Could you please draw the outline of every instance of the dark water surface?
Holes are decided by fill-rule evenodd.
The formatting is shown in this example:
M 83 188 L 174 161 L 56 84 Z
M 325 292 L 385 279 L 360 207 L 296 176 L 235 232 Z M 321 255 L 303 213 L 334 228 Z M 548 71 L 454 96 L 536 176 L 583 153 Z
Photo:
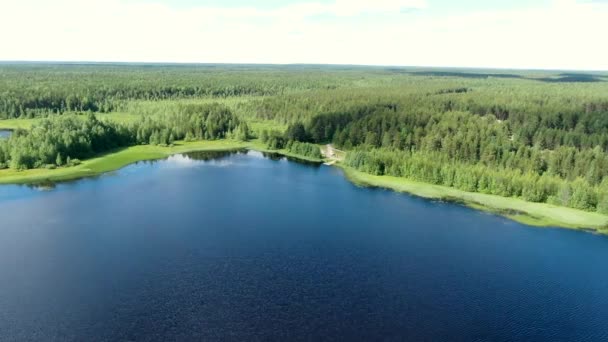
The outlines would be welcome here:
M 384 190 L 357 188 L 344 179 L 339 170 L 268 159 L 253 152 L 202 161 L 178 155 L 162 162 L 136 164 L 109 175 L 60 185 L 46 191 L 22 186 L 0 186 L 0 341 L 73 341 L 274 340 L 513 341 L 608 341 L 608 238 L 569 230 L 531 228 L 498 217 L 450 204 L 436 203 Z

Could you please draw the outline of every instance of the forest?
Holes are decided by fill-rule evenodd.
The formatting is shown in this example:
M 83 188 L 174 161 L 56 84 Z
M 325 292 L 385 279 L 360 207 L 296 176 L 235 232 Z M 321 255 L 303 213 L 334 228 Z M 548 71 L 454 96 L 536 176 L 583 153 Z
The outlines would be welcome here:
M 139 144 L 169 145 L 178 140 L 257 139 L 270 149 L 281 149 L 312 158 L 320 158 L 319 145 L 330 143 L 347 152 L 343 165 L 374 175 L 389 175 L 471 191 L 608 213 L 608 73 L 573 73 L 546 71 L 507 71 L 338 66 L 164 65 L 0 64 L 0 119 L 36 118 L 37 123 L 29 130 L 16 130 L 9 139 L 0 140 L 0 166 L 18 169 L 64 166 L 115 148 Z M 102 119 L 105 112 L 135 116 L 134 121 L 115 121 Z

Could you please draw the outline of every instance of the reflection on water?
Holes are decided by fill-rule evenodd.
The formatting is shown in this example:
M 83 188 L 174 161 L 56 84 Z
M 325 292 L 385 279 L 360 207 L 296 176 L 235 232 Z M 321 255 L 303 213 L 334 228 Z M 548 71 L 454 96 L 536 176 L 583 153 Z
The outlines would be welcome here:
M 224 157 L 227 156 L 219 157 L 214 156 L 212 157 L 205 157 L 205 159 L 195 159 L 190 156 L 182 154 L 177 154 L 171 156 L 166 159 L 167 163 L 162 164 L 168 167 L 196 167 L 209 166 L 224 167 L 229 166 L 235 164 Z M 202 162 L 206 162 L 203 164 Z
M 193 160 L 201 161 L 205 161 L 225 158 L 232 155 L 245 154 L 249 152 L 244 149 L 237 149 L 239 150 L 217 151 L 199 151 L 187 152 L 180 155 L 184 157 Z
M 296 157 L 286 156 L 278 153 L 272 152 L 262 152 L 262 155 L 267 158 L 275 161 L 282 160 L 287 160 L 298 163 L 313 166 L 319 166 L 323 163 L 319 162 L 315 162 L 302 159 Z
M 28 188 L 40 191 L 47 191 L 55 189 L 57 185 L 57 183 L 49 180 L 44 180 L 39 182 L 31 184 L 25 184 Z

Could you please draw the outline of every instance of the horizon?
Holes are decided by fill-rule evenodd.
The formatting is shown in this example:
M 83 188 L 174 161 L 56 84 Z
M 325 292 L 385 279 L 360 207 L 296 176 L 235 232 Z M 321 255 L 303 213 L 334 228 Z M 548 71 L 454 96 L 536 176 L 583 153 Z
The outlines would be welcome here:
M 279 67 L 283 66 L 287 67 L 291 66 L 314 67 L 333 67 L 374 68 L 382 69 L 383 68 L 414 69 L 429 70 L 433 69 L 442 70 L 456 70 L 473 71 L 480 70 L 495 71 L 536 72 L 557 72 L 608 73 L 608 69 L 578 69 L 524 68 L 501 67 L 451 66 L 406 65 L 382 65 L 360 64 L 346 64 L 304 63 L 254 63 L 206 62 L 187 62 L 153 61 L 97 61 L 93 60 L 89 61 L 84 60 L 80 61 L 60 60 L 0 60 L 0 64 L 34 64 L 47 65 L 51 64 L 64 65 L 129 65 L 133 66 L 144 65 L 167 66 L 212 66 L 216 65 L 223 66 L 240 66 Z
M 506 4 L 491 1 L 467 0 L 456 4 L 447 0 L 377 0 L 372 5 L 362 0 L 321 0 L 257 1 L 253 3 L 241 0 L 92 0 L 84 4 L 76 0 L 59 0 L 49 3 L 43 0 L 8 0 L 0 4 L 0 32 L 5 32 L 0 61 L 11 62 L 200 64 L 327 65 L 347 65 L 393 67 L 449 68 L 527 70 L 608 71 L 608 47 L 603 43 L 603 32 L 608 32 L 608 0 L 514 0 Z

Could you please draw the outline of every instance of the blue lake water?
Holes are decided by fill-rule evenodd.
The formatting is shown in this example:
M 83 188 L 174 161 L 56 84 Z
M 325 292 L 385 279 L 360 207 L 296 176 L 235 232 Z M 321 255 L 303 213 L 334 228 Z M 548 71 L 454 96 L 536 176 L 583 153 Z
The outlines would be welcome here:
M 4 130 L 0 129 L 0 139 L 4 138 L 8 138 L 11 135 L 12 131 L 8 130 Z
M 358 188 L 347 181 L 338 169 L 264 158 L 260 153 L 249 152 L 202 160 L 179 155 L 154 163 L 139 163 L 102 177 L 61 184 L 46 190 L 20 186 L 0 186 L 0 341 L 81 341 L 288 340 L 495 341 L 608 341 L 608 238 L 577 231 L 532 228 L 498 217 L 452 204 L 438 203 L 379 189 Z

